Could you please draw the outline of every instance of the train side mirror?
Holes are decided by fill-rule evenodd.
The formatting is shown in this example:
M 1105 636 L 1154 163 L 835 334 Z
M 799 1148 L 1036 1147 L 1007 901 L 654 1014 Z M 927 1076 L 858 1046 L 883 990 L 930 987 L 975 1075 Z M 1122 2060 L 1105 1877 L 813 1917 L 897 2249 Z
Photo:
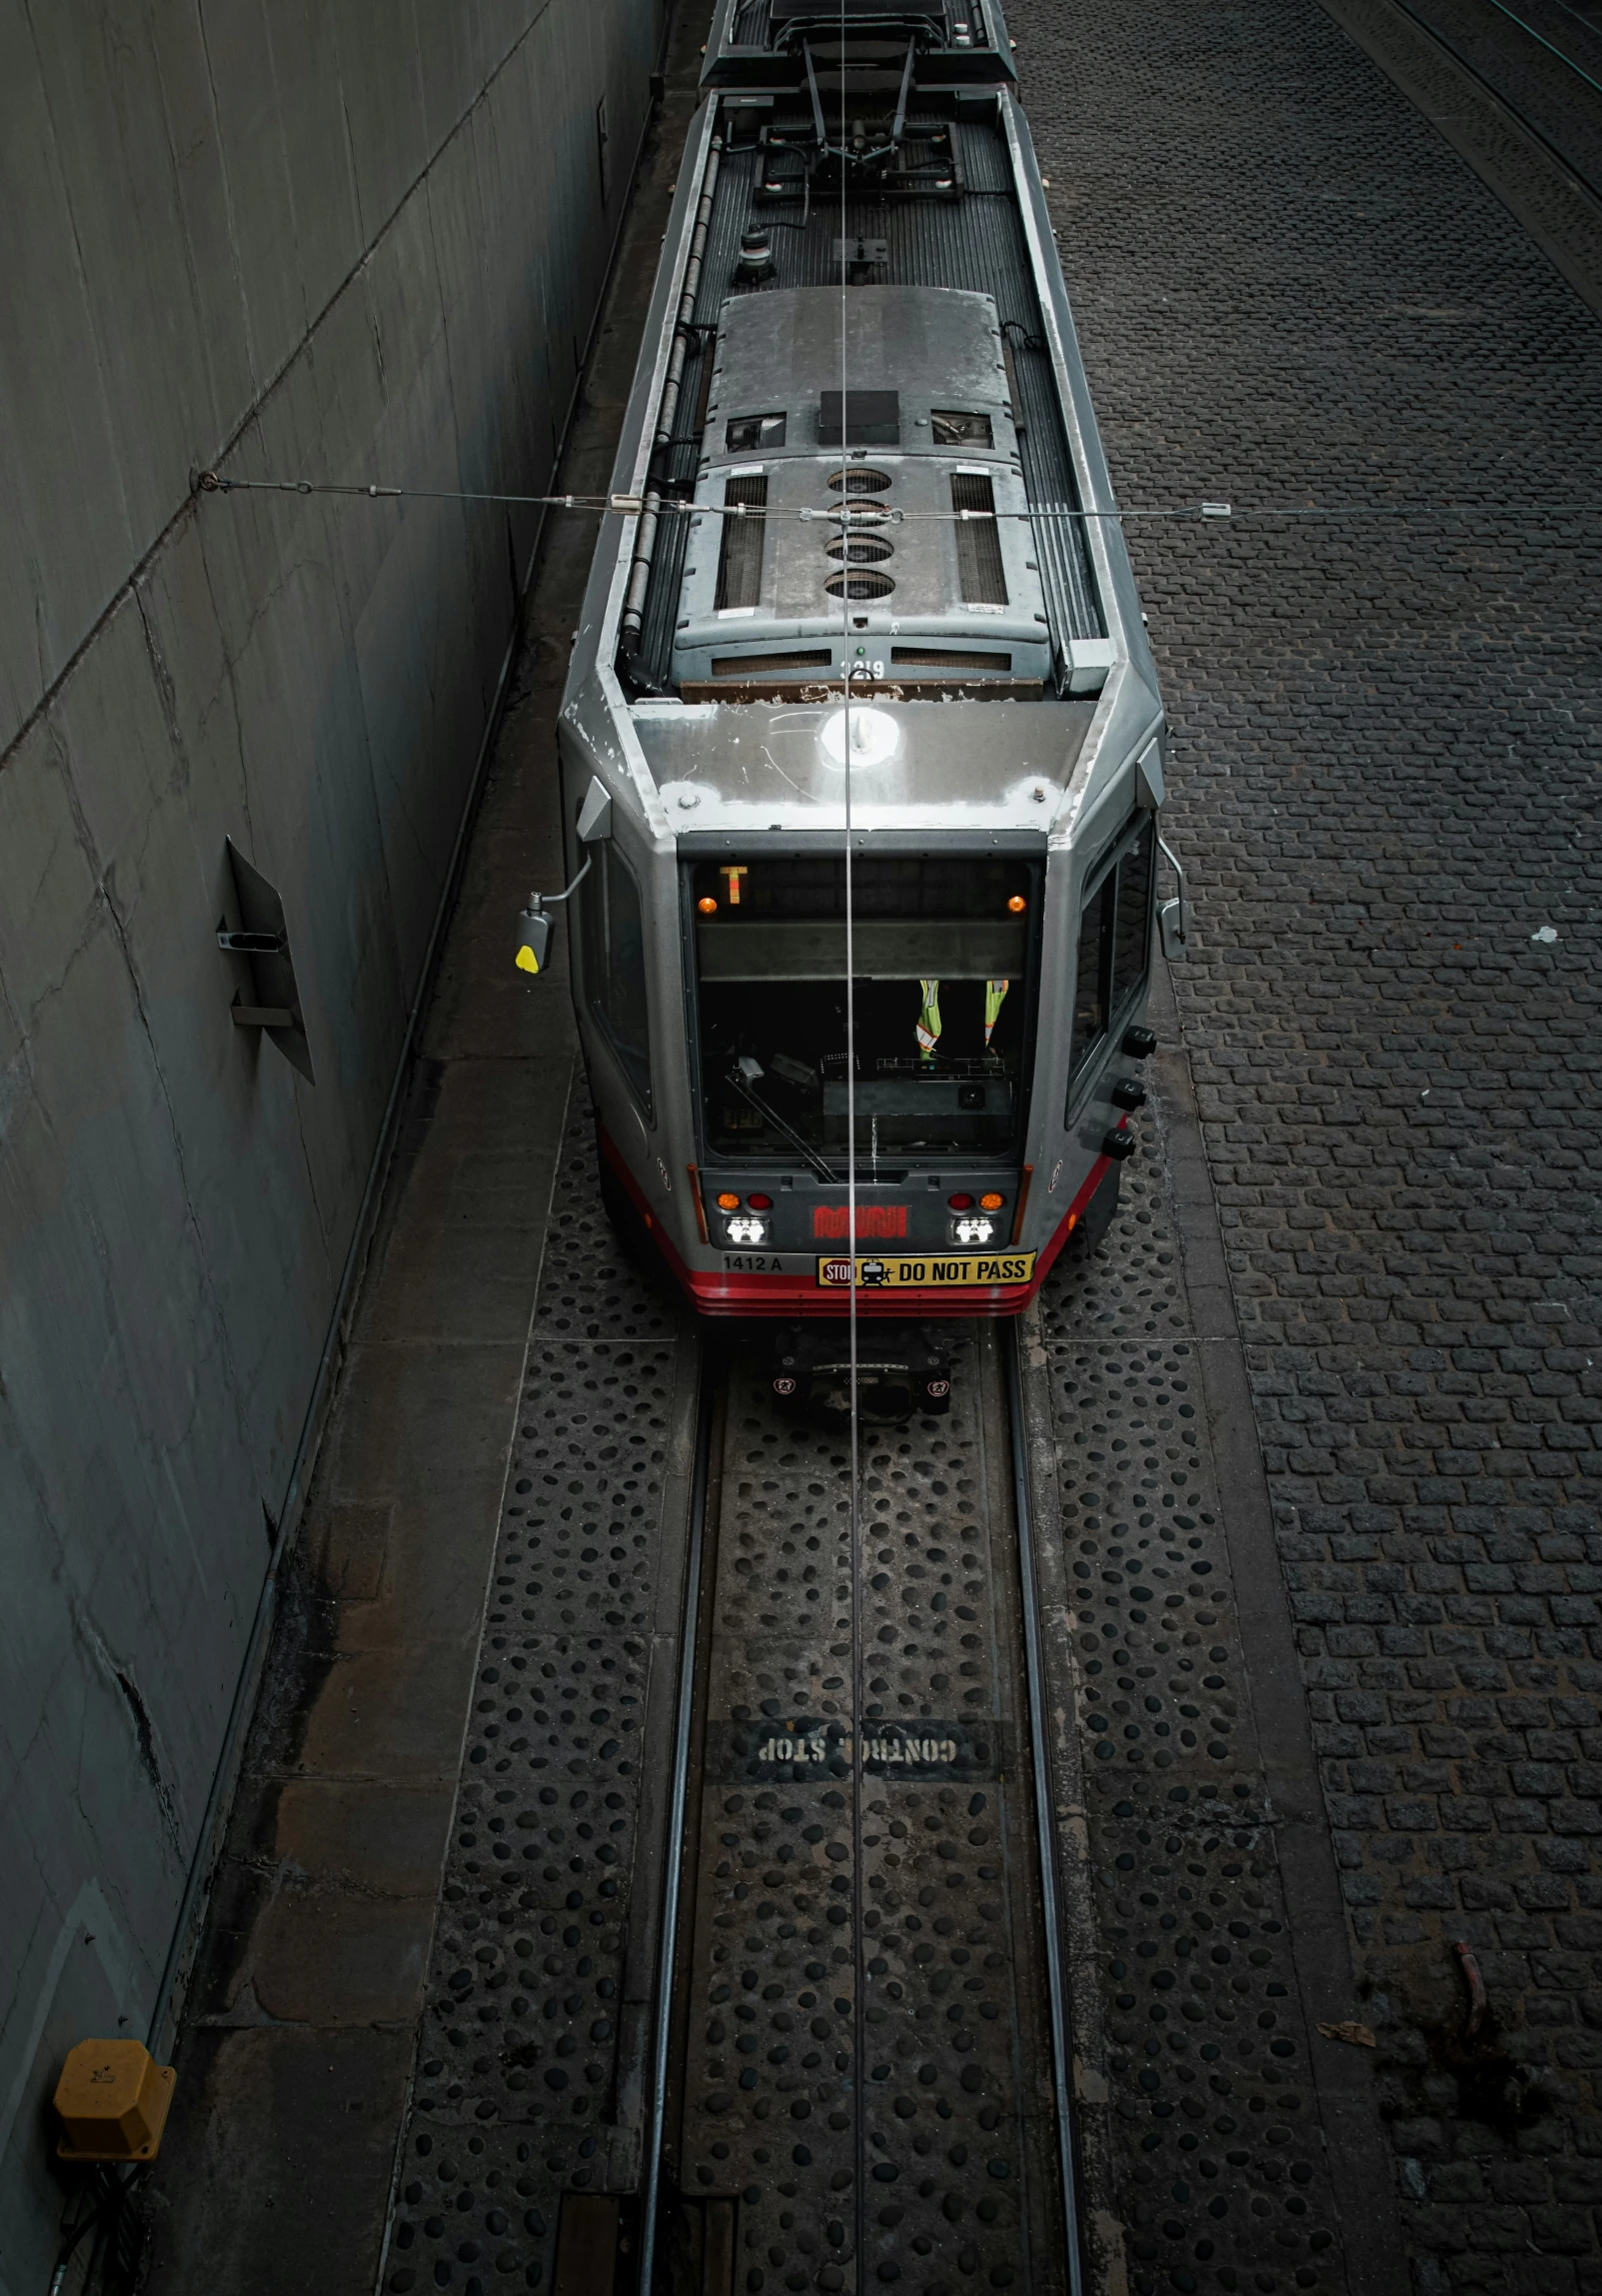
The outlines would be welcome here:
M 533 978 L 541 976 L 547 969 L 554 922 L 549 910 L 556 904 L 568 901 L 594 865 L 594 852 L 588 854 L 574 881 L 561 893 L 545 896 L 532 894 L 527 907 L 519 915 L 516 968 Z M 599 777 L 593 777 L 575 824 L 581 845 L 589 847 L 612 838 L 612 799 Z
M 598 777 L 593 777 L 577 818 L 576 828 L 579 842 L 586 845 L 612 838 L 612 797 Z
M 533 978 L 541 976 L 547 968 L 554 921 L 549 912 L 554 905 L 568 900 L 593 867 L 594 858 L 591 854 L 570 886 L 562 893 L 544 896 L 537 893 L 531 894 L 527 907 L 519 916 L 515 963 L 518 969 Z
M 552 936 L 553 920 L 537 902 L 520 913 L 518 924 L 518 941 L 515 962 L 518 969 L 531 976 L 538 976 L 545 971 L 549 957 Z

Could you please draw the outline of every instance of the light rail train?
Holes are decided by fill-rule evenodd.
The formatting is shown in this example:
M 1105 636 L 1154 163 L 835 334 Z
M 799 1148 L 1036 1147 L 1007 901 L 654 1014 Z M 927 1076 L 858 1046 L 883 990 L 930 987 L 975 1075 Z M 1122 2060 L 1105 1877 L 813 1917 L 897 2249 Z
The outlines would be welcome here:
M 518 947 L 525 971 L 544 967 L 555 898 L 569 901 L 571 973 L 610 1209 L 645 1230 L 701 1314 L 811 1319 L 857 1314 L 919 1319 L 1016 1313 L 1068 1241 L 1105 1230 L 1154 1039 L 1143 1026 L 1157 888 L 1164 729 L 1159 698 L 1000 10 L 986 0 L 725 0 L 714 27 L 620 449 L 558 730 L 570 892 L 531 901 Z M 848 1104 L 854 1100 L 856 1234 L 848 1233 Z M 1162 925 L 1183 935 L 1182 886 Z

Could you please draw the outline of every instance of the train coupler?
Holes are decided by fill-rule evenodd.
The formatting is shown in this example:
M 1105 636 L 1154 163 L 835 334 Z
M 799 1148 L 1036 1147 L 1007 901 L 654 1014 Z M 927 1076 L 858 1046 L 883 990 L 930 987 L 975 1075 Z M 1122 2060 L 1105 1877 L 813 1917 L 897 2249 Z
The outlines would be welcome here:
M 951 1386 L 950 1350 L 933 1326 L 881 1322 L 857 1324 L 856 1403 L 859 1424 L 901 1425 L 915 1413 L 943 1414 L 948 1410 Z M 775 1328 L 770 1385 L 777 1407 L 797 1415 L 836 1425 L 848 1423 L 851 1409 L 851 1365 L 847 1325 L 833 1322 L 781 1325 Z

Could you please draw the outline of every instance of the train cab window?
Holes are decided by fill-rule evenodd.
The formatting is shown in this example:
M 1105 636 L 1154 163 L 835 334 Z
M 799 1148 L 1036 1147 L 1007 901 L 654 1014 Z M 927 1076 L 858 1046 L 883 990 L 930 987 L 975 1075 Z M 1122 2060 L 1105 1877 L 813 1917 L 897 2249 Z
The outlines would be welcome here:
M 595 869 L 580 893 L 586 999 L 590 1008 L 648 1119 L 652 1116 L 652 1101 L 645 951 L 640 893 L 633 872 L 609 840 L 594 847 Z
M 787 416 L 783 413 L 736 418 L 728 421 L 726 432 L 727 452 L 738 453 L 784 447 L 786 440 Z
M 1113 871 L 1084 903 L 1076 961 L 1073 1008 L 1071 1073 L 1077 1078 L 1092 1051 L 1103 1042 L 1108 1028 L 1107 957 L 1112 934 L 1117 875 Z
M 1084 897 L 1075 964 L 1070 1057 L 1069 1106 L 1110 1038 L 1118 1031 L 1137 999 L 1148 975 L 1156 825 L 1149 814 L 1127 833 Z
M 853 1072 L 848 1092 L 843 863 L 837 856 L 708 861 L 687 870 L 688 915 L 695 953 L 700 1091 L 707 1155 L 804 1162 L 810 1156 L 842 1171 L 850 1100 L 854 1100 L 858 1169 L 882 1173 L 899 1159 L 1013 1158 L 1018 1151 L 1027 1103 L 1041 870 L 1033 859 L 986 855 L 857 860 L 852 872 Z
M 1119 860 L 1113 930 L 1111 1011 L 1115 1022 L 1121 1017 L 1145 980 L 1149 964 L 1151 903 L 1155 837 L 1153 820 L 1148 815 L 1135 842 Z

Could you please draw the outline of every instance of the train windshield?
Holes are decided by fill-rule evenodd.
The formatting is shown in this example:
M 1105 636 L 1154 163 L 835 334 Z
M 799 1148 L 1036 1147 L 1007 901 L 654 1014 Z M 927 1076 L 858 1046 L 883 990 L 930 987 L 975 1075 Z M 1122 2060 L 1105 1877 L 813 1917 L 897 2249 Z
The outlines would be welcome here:
M 976 855 L 945 858 L 855 858 L 852 867 L 852 973 L 854 977 L 854 1088 L 858 1169 L 914 1158 L 1014 1158 L 1024 1114 L 1041 868 L 1027 858 Z M 707 1152 L 714 1157 L 750 1156 L 841 1166 L 847 1140 L 845 885 L 843 857 L 753 859 L 695 863 L 687 873 L 699 992 L 699 1053 Z

